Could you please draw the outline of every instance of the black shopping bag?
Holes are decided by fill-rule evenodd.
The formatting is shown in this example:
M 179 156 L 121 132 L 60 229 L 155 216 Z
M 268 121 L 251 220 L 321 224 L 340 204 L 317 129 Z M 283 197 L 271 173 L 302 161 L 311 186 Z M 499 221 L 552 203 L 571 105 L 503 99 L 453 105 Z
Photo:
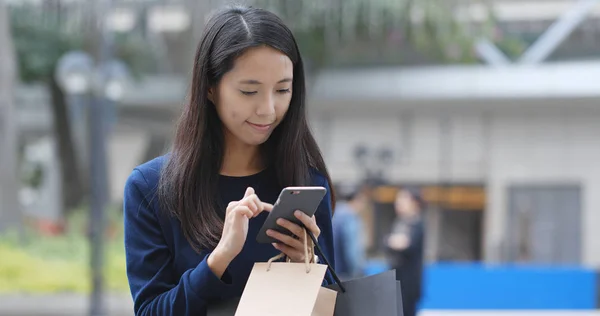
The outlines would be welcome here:
M 397 302 L 397 306 L 398 316 L 404 316 L 403 309 L 403 302 L 401 293 L 401 285 L 400 281 L 396 281 L 396 285 L 397 297 L 396 296 Z
M 233 299 L 227 300 L 213 303 L 208 305 L 207 312 L 207 316 L 231 316 L 235 315 L 236 310 L 240 300 L 240 298 L 235 298 Z
M 326 287 L 338 291 L 335 309 L 335 315 L 354 316 L 387 316 L 394 315 L 403 316 L 402 307 L 402 302 L 400 293 L 400 285 L 396 278 L 395 270 L 390 270 L 385 272 L 361 278 L 345 281 L 341 283 L 345 289 L 343 293 L 337 283 Z

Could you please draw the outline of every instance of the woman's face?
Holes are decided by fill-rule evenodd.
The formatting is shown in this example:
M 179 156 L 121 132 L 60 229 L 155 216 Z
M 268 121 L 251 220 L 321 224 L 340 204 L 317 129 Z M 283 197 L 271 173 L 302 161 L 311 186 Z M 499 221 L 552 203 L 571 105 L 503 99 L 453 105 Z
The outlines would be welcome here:
M 284 53 L 267 46 L 262 46 L 249 49 L 235 60 L 233 69 L 224 75 L 216 89 L 209 89 L 209 98 L 215 105 L 219 116 L 225 127 L 226 138 L 233 137 L 248 145 L 259 145 L 265 142 L 284 117 L 289 107 L 292 95 L 293 65 L 290 59 Z
M 395 204 L 396 213 L 400 215 L 409 216 L 415 214 L 417 211 L 418 206 L 417 205 L 409 192 L 403 190 L 399 192 L 396 199 Z

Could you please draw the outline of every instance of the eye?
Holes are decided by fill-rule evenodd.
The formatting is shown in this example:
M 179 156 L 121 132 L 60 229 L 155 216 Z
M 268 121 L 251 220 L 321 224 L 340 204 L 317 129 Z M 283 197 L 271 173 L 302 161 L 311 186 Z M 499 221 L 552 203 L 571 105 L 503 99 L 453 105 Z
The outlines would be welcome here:
M 289 93 L 292 91 L 288 88 L 289 89 L 281 89 L 277 90 L 277 92 L 282 94 Z
M 254 95 L 258 92 L 256 91 L 246 91 L 240 90 L 241 93 L 248 96 L 253 95 Z

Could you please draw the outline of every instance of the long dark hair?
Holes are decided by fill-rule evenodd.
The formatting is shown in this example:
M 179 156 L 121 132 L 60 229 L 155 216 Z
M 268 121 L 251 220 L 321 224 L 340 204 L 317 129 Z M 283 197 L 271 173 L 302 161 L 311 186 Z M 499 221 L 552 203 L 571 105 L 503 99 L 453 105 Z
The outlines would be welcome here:
M 208 99 L 208 89 L 217 85 L 225 73 L 232 69 L 235 59 L 249 48 L 266 45 L 278 50 L 288 56 L 293 64 L 293 82 L 291 102 L 285 117 L 262 148 L 268 152 L 269 162 L 274 169 L 279 187 L 309 185 L 312 169 L 316 169 L 331 183 L 322 155 L 307 123 L 305 111 L 305 81 L 303 63 L 295 40 L 291 31 L 275 14 L 257 8 L 234 6 L 218 12 L 211 17 L 207 24 L 197 49 L 189 97 L 179 120 L 172 149 L 162 170 L 158 191 L 158 197 L 162 209 L 177 217 L 181 223 L 184 235 L 196 251 L 213 248 L 219 241 L 223 226 L 218 199 L 217 183 L 224 156 L 224 139 L 222 123 L 213 104 Z M 331 188 L 331 202 L 334 207 L 335 195 Z

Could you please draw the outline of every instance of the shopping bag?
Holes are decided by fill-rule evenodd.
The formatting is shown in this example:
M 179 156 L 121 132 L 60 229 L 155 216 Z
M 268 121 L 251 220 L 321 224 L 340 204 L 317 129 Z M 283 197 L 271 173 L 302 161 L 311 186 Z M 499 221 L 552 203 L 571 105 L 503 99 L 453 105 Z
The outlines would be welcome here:
M 207 311 L 207 316 L 231 316 L 235 315 L 235 312 L 239 303 L 240 298 L 238 297 L 232 299 L 212 302 L 208 304 Z
M 326 316 L 336 315 L 345 316 L 387 316 L 394 315 L 403 316 L 400 282 L 396 280 L 395 270 L 390 270 L 379 274 L 341 282 L 316 242 L 315 237 L 308 233 L 319 256 L 325 261 L 325 266 L 311 263 L 309 267 L 319 266 L 319 278 L 308 277 L 310 285 L 304 285 L 306 289 L 301 293 L 292 285 L 279 282 L 276 289 L 270 285 L 271 280 L 264 280 L 267 274 L 271 279 L 275 276 L 264 273 L 265 264 L 256 264 L 252 274 L 259 267 L 257 274 L 260 278 L 254 279 L 264 283 L 255 285 L 253 292 L 257 294 L 257 289 L 272 292 L 278 292 L 270 299 L 257 295 L 257 302 L 247 302 L 243 311 L 238 307 L 239 300 L 233 300 L 215 305 L 209 309 L 208 316 L 245 315 L 303 315 Z M 297 300 L 294 304 L 305 304 L 301 313 L 290 306 L 279 304 L 273 309 L 269 309 L 275 302 L 274 301 L 285 295 L 280 292 L 292 291 L 297 296 Z M 325 273 L 325 267 L 329 269 L 337 283 L 320 288 L 321 281 Z M 306 265 L 304 265 L 305 270 L 301 271 L 297 266 L 303 264 L 281 263 L 272 263 L 271 268 L 288 264 L 297 265 L 294 273 L 296 280 L 298 272 L 306 272 Z M 245 309 L 255 307 L 267 309 L 269 313 L 247 310 Z M 248 285 L 243 293 L 248 292 Z M 312 312 L 307 311 L 312 307 Z M 237 313 L 234 313 L 237 305 Z
M 281 258 L 283 254 L 277 256 L 264 263 L 255 263 L 241 297 L 235 313 L 236 316 L 268 316 L 272 315 L 307 316 L 333 316 L 337 291 L 321 287 L 327 269 L 327 265 L 311 263 L 309 259 L 314 258 L 314 244 L 308 241 L 305 230 L 304 246 L 305 258 L 305 263 L 279 262 L 274 261 Z
M 336 291 L 321 287 L 313 310 L 311 316 L 329 316 L 334 315 L 335 301 L 337 295 Z M 240 297 L 227 300 L 215 302 L 208 305 L 207 316 L 231 316 L 235 315 L 237 307 L 240 301 Z
M 404 316 L 403 309 L 403 303 L 402 296 L 401 285 L 400 281 L 396 281 L 396 286 L 397 296 L 396 296 L 398 316 Z
M 338 292 L 335 309 L 335 315 L 354 316 L 387 316 L 394 315 L 403 316 L 399 283 L 396 279 L 395 270 L 390 270 L 378 274 L 356 279 L 345 281 L 341 283 L 346 290 L 343 292 Z M 339 284 L 327 285 L 327 287 L 334 290 L 340 290 Z

